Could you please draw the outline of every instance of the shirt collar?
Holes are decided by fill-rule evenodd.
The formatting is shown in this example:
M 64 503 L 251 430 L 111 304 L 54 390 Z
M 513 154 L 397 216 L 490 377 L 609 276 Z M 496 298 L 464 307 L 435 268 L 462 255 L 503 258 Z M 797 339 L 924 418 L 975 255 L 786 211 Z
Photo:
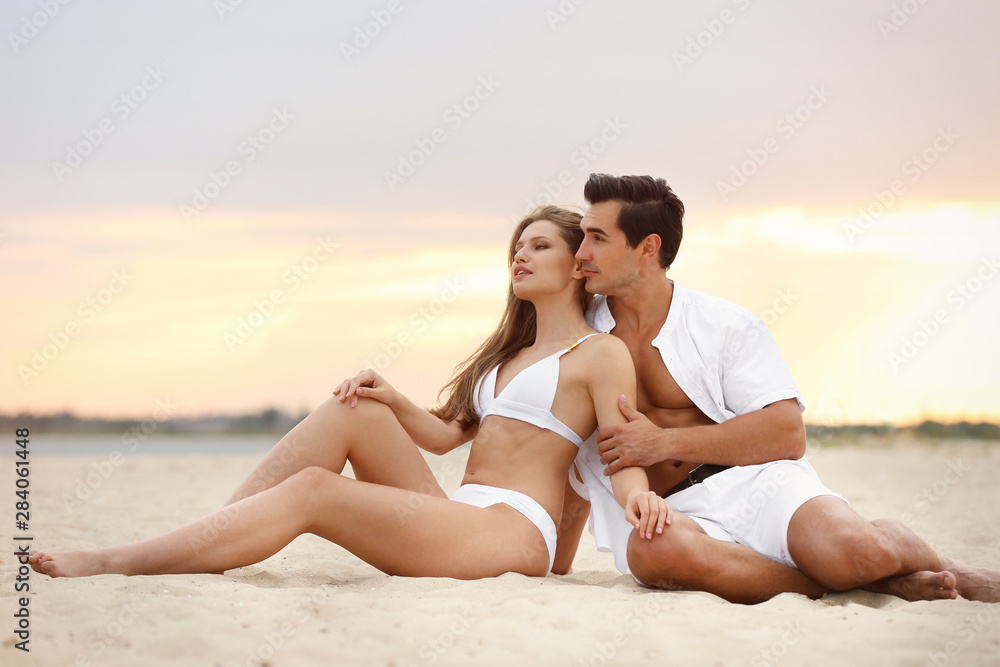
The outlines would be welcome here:
M 676 284 L 675 280 L 669 279 L 673 287 L 671 302 L 666 319 L 659 332 L 652 341 L 653 346 L 659 348 L 665 336 L 675 328 L 681 318 L 682 303 L 684 298 L 684 289 Z M 599 330 L 609 332 L 616 326 L 616 322 L 610 310 L 607 296 L 603 296 L 597 305 L 595 324 Z

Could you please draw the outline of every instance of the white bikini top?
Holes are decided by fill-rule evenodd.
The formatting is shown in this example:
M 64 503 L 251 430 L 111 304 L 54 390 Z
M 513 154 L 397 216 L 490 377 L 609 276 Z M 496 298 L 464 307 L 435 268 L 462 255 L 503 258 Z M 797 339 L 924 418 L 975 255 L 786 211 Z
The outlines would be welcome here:
M 488 415 L 496 415 L 522 421 L 559 434 L 579 447 L 583 445 L 583 438 L 553 415 L 551 411 L 559 380 L 559 358 L 596 333 L 585 336 L 569 346 L 531 365 L 519 372 L 496 397 L 495 393 L 499 364 L 476 383 L 473 398 L 474 408 L 480 416 L 480 424 Z

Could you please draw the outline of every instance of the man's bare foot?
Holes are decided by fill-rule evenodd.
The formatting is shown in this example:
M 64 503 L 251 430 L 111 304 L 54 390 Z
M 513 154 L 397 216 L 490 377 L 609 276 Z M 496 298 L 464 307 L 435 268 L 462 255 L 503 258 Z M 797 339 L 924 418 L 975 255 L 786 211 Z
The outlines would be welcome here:
M 864 589 L 874 592 L 894 595 L 909 601 L 915 601 L 945 599 L 955 599 L 958 595 L 956 588 L 958 578 L 951 572 L 947 571 L 939 572 L 921 571 L 902 576 L 891 577 L 871 584 Z
M 976 601 L 996 603 L 1000 601 L 1000 572 L 978 567 L 974 567 L 964 563 L 943 557 L 941 557 L 942 565 L 956 576 L 958 594 L 967 599 Z
M 32 550 L 29 555 L 29 563 L 35 571 L 53 577 L 75 577 L 90 576 L 108 572 L 104 568 L 104 559 L 95 552 L 91 551 L 82 551 L 60 552 L 48 554 L 37 550 Z

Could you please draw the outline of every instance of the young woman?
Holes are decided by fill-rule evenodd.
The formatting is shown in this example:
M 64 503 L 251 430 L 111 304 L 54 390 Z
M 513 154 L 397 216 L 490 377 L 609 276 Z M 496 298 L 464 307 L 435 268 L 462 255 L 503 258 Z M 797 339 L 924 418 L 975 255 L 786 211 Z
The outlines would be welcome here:
M 546 206 L 526 217 L 516 228 L 509 248 L 510 282 L 506 311 L 495 333 L 456 371 L 445 405 L 429 413 L 415 406 L 369 369 L 340 385 L 329 400 L 282 438 L 220 511 L 162 535 L 128 545 L 95 550 L 52 553 L 32 552 L 29 560 L 37 571 L 57 577 L 116 573 L 125 575 L 220 572 L 258 562 L 276 553 L 300 534 L 312 533 L 333 541 L 388 574 L 473 579 L 514 572 L 543 577 L 551 570 L 568 471 L 583 441 L 598 427 L 624 423 L 617 401 L 622 394 L 635 404 L 635 373 L 626 346 L 611 335 L 595 333 L 583 320 L 587 297 L 574 255 L 583 238 L 577 213 Z M 670 521 L 669 505 L 650 491 L 642 468 L 626 468 L 613 475 L 612 486 L 631 524 L 648 539 Z M 462 488 L 449 501 L 416 447 L 443 454 L 473 439 Z M 357 480 L 339 474 L 349 459 Z

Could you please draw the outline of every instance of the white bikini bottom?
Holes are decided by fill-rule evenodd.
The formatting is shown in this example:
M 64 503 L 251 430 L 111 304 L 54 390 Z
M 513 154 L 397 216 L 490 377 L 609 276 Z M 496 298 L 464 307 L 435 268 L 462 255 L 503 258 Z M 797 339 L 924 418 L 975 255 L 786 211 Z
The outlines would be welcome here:
M 534 524 L 543 536 L 549 555 L 549 565 L 547 573 L 551 570 L 554 561 L 557 539 L 557 530 L 554 522 L 549 514 L 537 501 L 522 493 L 507 489 L 477 484 L 463 484 L 455 494 L 452 500 L 482 508 L 489 507 L 496 504 L 505 504 L 518 511 Z

